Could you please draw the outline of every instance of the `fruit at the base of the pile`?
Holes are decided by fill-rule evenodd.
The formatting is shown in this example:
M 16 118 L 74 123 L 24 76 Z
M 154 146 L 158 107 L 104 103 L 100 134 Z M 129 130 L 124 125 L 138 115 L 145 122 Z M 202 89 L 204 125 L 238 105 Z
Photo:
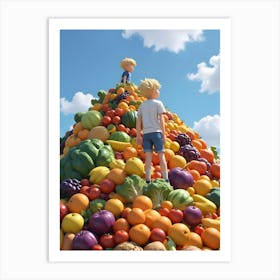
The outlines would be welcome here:
M 104 209 L 111 212 L 115 217 L 119 217 L 121 214 L 124 208 L 124 205 L 119 199 L 113 198 L 106 201 Z
M 159 212 L 153 209 L 148 209 L 144 211 L 145 217 L 145 224 L 150 228 L 151 228 L 154 221 L 161 216 Z
M 204 232 L 202 233 L 201 238 L 203 242 L 203 244 L 211 249 L 216 250 L 220 248 L 220 231 L 215 228 L 209 227 L 210 228 L 206 228 Z
M 151 233 L 149 228 L 144 224 L 136 224 L 138 225 L 134 225 L 129 231 L 129 234 L 130 240 L 136 243 L 141 246 L 143 246 L 147 244 L 149 240 L 150 236 Z
M 107 178 L 103 179 L 100 183 L 100 189 L 103 193 L 107 193 L 108 194 L 112 192 L 114 192 L 115 188 L 115 183 L 109 179 Z
M 157 241 L 164 242 L 164 241 L 166 238 L 166 234 L 162 229 L 158 228 L 153 228 L 151 231 L 150 240 L 153 241 Z
M 145 220 L 145 216 L 144 211 L 140 208 L 132 208 L 131 211 L 128 212 L 127 217 L 127 221 L 128 221 L 130 225 L 144 224 Z
M 110 212 L 106 210 L 102 210 L 100 211 L 95 213 L 90 217 L 89 224 L 89 230 L 95 233 L 99 236 L 100 236 L 105 233 L 111 232 L 113 231 L 113 227 L 115 220 L 115 219 L 114 215 Z
M 62 220 L 69 212 L 67 205 L 61 201 L 60 202 L 60 221 L 62 221 Z
M 94 250 L 103 250 L 103 247 L 99 244 L 95 244 L 97 245 L 93 245 L 91 249 Z
M 196 194 L 195 193 L 192 197 L 194 202 L 192 203 L 201 210 L 203 214 L 214 213 L 217 211 L 217 207 L 216 206 L 213 202 L 203 196 Z
M 194 226 L 200 224 L 201 222 L 202 216 L 203 218 L 202 212 L 198 207 L 191 205 L 187 207 L 184 210 L 183 214 L 183 218 L 184 222 L 188 224 L 189 225 Z
M 143 210 L 144 211 L 148 209 L 152 209 L 153 205 L 152 201 L 148 196 L 144 195 L 139 195 L 141 196 L 137 196 L 133 201 L 132 207 L 135 208 L 139 208 Z
M 60 249 L 62 249 L 63 244 L 64 234 L 61 228 L 60 229 Z
M 72 250 L 72 246 L 73 240 L 75 236 L 75 234 L 73 233 L 65 233 L 63 239 L 63 241 L 62 245 L 61 250 Z
M 203 245 L 203 243 L 200 235 L 192 231 L 191 230 L 187 236 L 187 242 L 185 243 L 183 249 L 182 247 L 183 251 L 185 247 L 188 246 L 195 246 L 201 249 Z
M 97 127 L 93 127 L 89 132 L 88 137 L 90 139 L 99 139 L 104 142 L 109 138 L 110 134 L 107 129 L 106 127 L 102 126 L 95 126 Z
M 114 235 L 114 242 L 116 245 L 127 241 L 129 240 L 129 235 L 128 231 L 122 230 L 117 230 Z
M 208 194 L 212 187 L 212 185 L 210 181 L 206 179 L 200 179 L 196 181 L 193 186 L 195 190 L 196 194 L 204 196 L 207 194 Z
M 81 193 L 77 193 L 73 195 L 72 195 L 67 203 L 67 206 L 70 212 L 75 213 L 80 213 L 84 210 L 85 212 L 89 206 L 89 199 L 85 194 Z
M 115 221 L 115 222 L 113 226 L 113 231 L 116 232 L 120 230 L 125 230 L 123 231 L 129 232 L 130 226 L 126 218 L 121 217 L 119 218 Z
M 93 168 L 89 173 L 90 177 L 89 179 L 91 183 L 92 184 L 100 184 L 106 177 L 110 171 L 110 169 L 108 167 L 104 166 L 100 166 Z
M 165 180 L 161 178 L 158 178 L 154 180 L 146 186 L 145 186 L 143 191 L 145 195 L 149 197 L 152 201 L 153 207 L 153 209 L 157 209 L 161 207 L 161 205 L 162 201 L 166 200 L 170 192 L 173 191 L 173 187 L 167 182 Z
M 63 218 L 62 222 L 61 227 L 64 233 L 77 233 L 82 230 L 82 229 L 84 225 L 84 218 L 78 213 L 69 213 Z
M 178 245 L 182 246 L 187 243 L 188 239 L 188 235 L 190 232 L 188 226 L 182 223 L 175 223 L 169 228 L 168 232 L 168 236 Z
M 84 128 L 91 130 L 92 128 L 100 125 L 103 117 L 101 113 L 100 112 L 95 110 L 91 110 L 84 113 L 81 118 L 81 122 Z
M 167 200 L 171 201 L 175 209 L 179 209 L 183 211 L 187 206 L 193 203 L 193 199 L 187 191 L 183 189 L 178 189 L 171 191 L 168 195 Z
M 182 222 L 183 218 L 184 215 L 182 210 L 178 209 L 171 209 L 170 211 L 169 209 L 168 217 L 171 221 L 173 223 L 178 223 Z
M 106 233 L 102 235 L 99 240 L 100 245 L 105 249 L 112 248 L 115 246 L 114 237 L 113 235 L 109 233 Z
M 126 162 L 124 170 L 128 175 L 135 174 L 141 177 L 143 177 L 145 173 L 144 166 L 144 164 L 142 160 L 137 157 L 131 157 L 133 158 L 129 158 Z
M 162 229 L 167 235 L 169 229 L 172 225 L 172 223 L 170 219 L 168 217 L 164 216 L 160 216 L 159 218 L 156 218 L 152 225 L 152 229 L 154 228 L 158 228 Z
M 166 249 L 163 243 L 159 241 L 154 241 L 152 242 L 147 244 L 144 248 L 144 250 L 160 251 L 166 251 Z
M 187 171 L 183 168 L 181 168 L 175 167 L 177 168 L 172 168 L 168 173 L 168 177 L 171 185 L 176 189 L 186 189 L 193 186 L 194 182 L 192 175 Z
M 97 244 L 98 242 L 94 234 L 91 232 L 87 230 L 82 230 L 76 234 L 73 240 L 72 246 L 73 250 L 90 250 L 92 247 L 93 246 Z

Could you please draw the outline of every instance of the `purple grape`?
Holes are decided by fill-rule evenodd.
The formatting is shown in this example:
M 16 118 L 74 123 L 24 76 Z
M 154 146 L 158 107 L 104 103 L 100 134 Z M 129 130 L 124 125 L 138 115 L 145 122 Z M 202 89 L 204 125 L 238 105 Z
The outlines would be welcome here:
M 79 180 L 77 179 L 67 179 L 63 181 L 62 181 L 60 185 L 60 198 L 68 198 L 72 196 L 74 194 L 79 192 L 82 186 Z

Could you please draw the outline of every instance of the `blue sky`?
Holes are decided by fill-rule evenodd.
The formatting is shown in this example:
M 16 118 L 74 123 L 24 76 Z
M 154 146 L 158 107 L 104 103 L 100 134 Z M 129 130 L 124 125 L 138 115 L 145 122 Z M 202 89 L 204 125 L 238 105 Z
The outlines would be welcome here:
M 60 136 L 63 137 L 65 133 L 74 123 L 74 114 L 79 111 L 86 111 L 90 105 L 90 100 L 95 97 L 100 89 L 107 90 L 118 84 L 123 71 L 120 66 L 120 61 L 127 56 L 137 60 L 137 65 L 132 75 L 132 82 L 139 85 L 141 79 L 148 78 L 155 78 L 162 84 L 160 99 L 171 112 L 176 112 L 183 121 L 198 132 L 211 145 L 219 147 L 220 121 L 220 30 L 214 30 L 76 30 L 61 30 L 60 35 Z

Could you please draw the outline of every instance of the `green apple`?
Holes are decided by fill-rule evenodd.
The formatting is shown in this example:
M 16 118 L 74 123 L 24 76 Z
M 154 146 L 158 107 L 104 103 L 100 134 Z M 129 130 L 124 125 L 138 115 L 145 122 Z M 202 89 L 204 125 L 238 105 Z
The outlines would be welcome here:
M 62 222 L 61 227 L 64 233 L 77 233 L 82 230 L 82 229 L 84 225 L 84 219 L 81 214 L 77 213 L 69 213 L 63 218 Z

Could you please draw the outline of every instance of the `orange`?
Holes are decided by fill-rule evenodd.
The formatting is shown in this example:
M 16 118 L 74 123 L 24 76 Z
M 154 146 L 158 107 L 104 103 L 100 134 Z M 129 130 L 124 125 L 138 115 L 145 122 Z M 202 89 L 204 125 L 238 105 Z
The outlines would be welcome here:
M 122 201 L 116 198 L 112 198 L 106 201 L 104 209 L 111 212 L 115 217 L 119 217 L 124 209 L 124 205 Z
M 128 221 L 130 225 L 143 224 L 145 221 L 145 216 L 144 211 L 140 208 L 132 208 L 127 214 L 127 221 Z
M 139 195 L 141 196 L 137 196 L 134 200 L 133 203 L 132 208 L 139 208 L 143 210 L 144 211 L 148 209 L 152 209 L 153 208 L 153 204 L 151 199 L 148 197 L 144 195 Z
M 188 240 L 188 235 L 190 232 L 188 226 L 182 223 L 175 223 L 169 228 L 168 232 L 168 236 L 178 245 L 182 246 L 186 244 Z
M 110 180 L 116 184 L 116 185 L 120 185 L 123 184 L 124 181 L 126 177 L 126 175 L 123 169 L 117 167 L 112 169 L 111 169 L 109 173 L 108 173 L 106 178 Z
M 148 209 L 144 211 L 145 217 L 145 224 L 150 228 L 152 228 L 152 225 L 155 220 L 161 216 L 159 212 L 153 209 Z
M 129 236 L 130 240 L 136 243 L 141 246 L 145 245 L 149 240 L 151 232 L 149 228 L 144 224 L 136 224 L 138 225 L 134 225 L 129 231 Z
M 200 178 L 200 174 L 197 170 L 193 169 L 192 170 L 188 170 L 189 172 L 192 176 L 194 180 L 195 181 L 196 181 Z
M 171 210 L 173 207 L 173 205 L 171 201 L 165 200 L 163 202 L 162 200 L 161 207 L 162 208 L 168 208 L 166 209 Z
M 186 246 L 195 246 L 199 248 L 202 248 L 203 245 L 200 235 L 194 232 L 189 232 L 189 234 L 187 236 L 187 242 L 183 245 Z
M 200 151 L 200 155 L 201 157 L 206 159 L 209 163 L 213 163 L 214 159 L 215 159 L 214 154 L 212 150 L 208 148 L 204 149 L 201 149 Z
M 159 218 L 155 219 L 155 220 L 152 225 L 152 228 L 158 228 L 162 229 L 167 235 L 169 229 L 172 225 L 172 223 L 170 219 L 168 217 L 164 216 L 160 216 Z
M 133 147 L 126 147 L 123 151 L 123 153 L 122 154 L 124 159 L 127 160 L 132 157 L 137 157 L 138 153 L 136 149 Z
M 192 139 L 192 145 L 196 148 L 198 149 L 196 150 L 201 150 L 203 148 L 202 144 L 198 139 L 194 139 L 193 141 Z
M 128 222 L 125 218 L 120 218 L 116 220 L 113 226 L 114 233 L 115 232 L 119 230 L 124 230 L 128 232 L 129 232 L 130 226 Z
M 220 230 L 219 232 L 216 228 L 210 227 L 209 227 L 204 230 L 205 231 L 201 234 L 201 238 L 204 246 L 208 247 L 211 249 L 212 249 L 216 250 L 220 248 Z
M 169 160 L 168 165 L 169 169 L 177 167 L 185 168 L 186 164 L 187 164 L 186 160 L 183 156 L 179 155 L 176 155 L 174 156 Z
M 77 213 L 81 214 L 82 210 L 86 211 L 89 206 L 89 199 L 85 194 L 79 193 L 75 193 L 77 194 L 72 195 L 69 200 L 67 204 L 69 210 L 73 213 Z

